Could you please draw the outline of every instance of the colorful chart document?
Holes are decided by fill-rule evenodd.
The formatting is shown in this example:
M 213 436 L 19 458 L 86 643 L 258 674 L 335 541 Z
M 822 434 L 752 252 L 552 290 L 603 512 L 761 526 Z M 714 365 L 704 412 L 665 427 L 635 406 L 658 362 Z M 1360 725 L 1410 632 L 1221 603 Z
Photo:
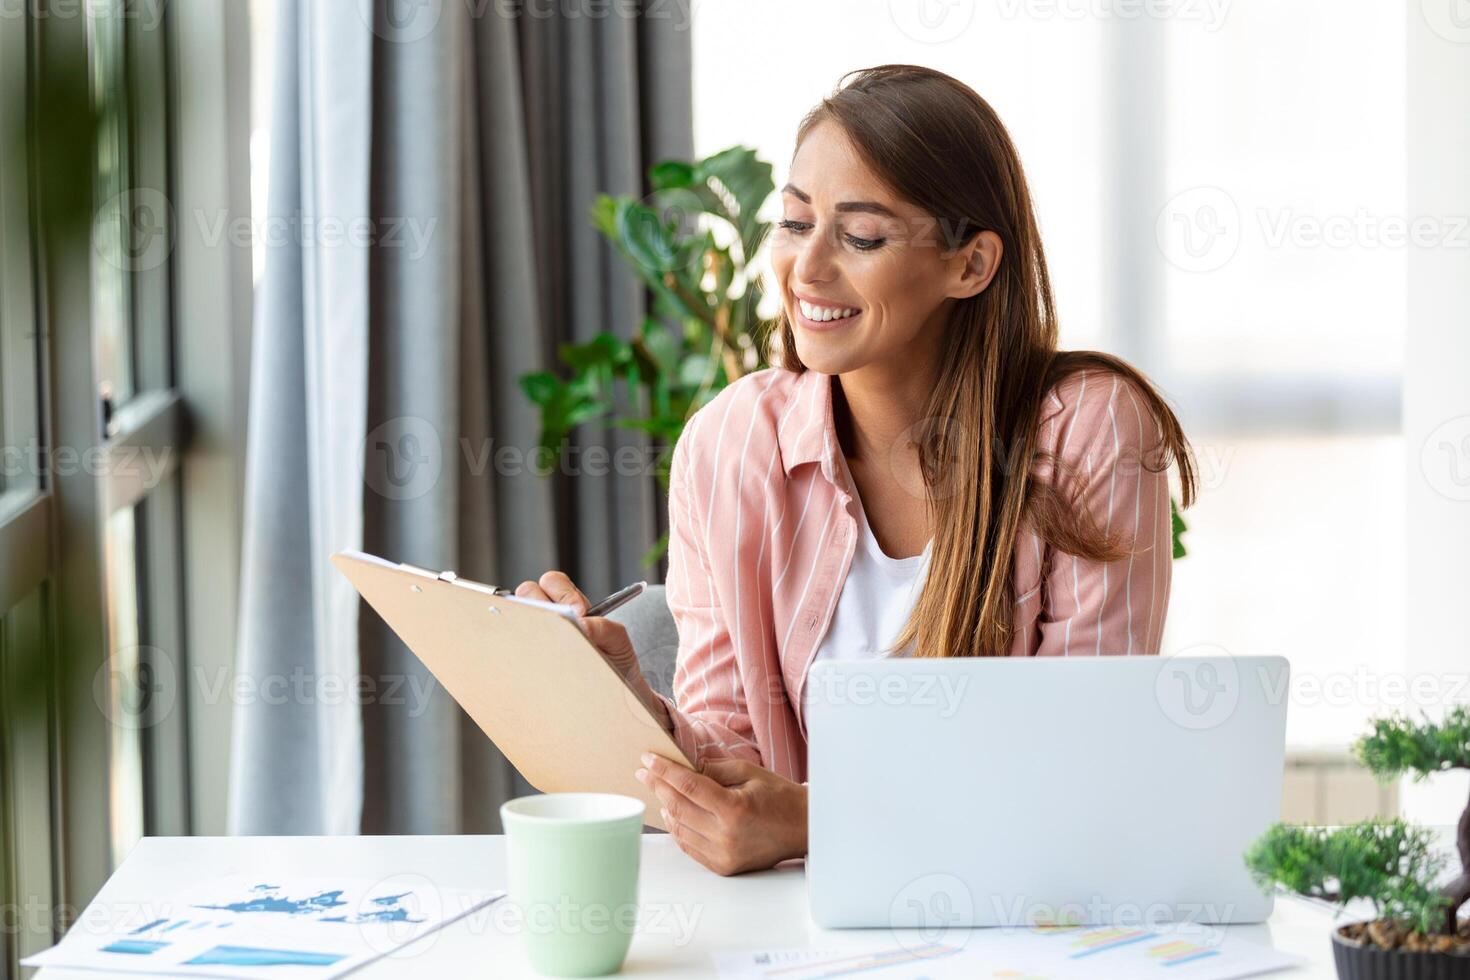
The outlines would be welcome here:
M 896 980 L 1142 980 L 1150 977 L 1195 980 L 1228 980 L 1271 972 L 1301 964 L 1303 959 L 1228 935 L 1223 929 L 1188 923 L 1146 926 L 1050 926 L 1026 928 L 995 928 L 951 931 L 931 942 L 892 942 L 867 949 L 790 949 L 715 954 L 714 959 L 721 980 L 817 980 L 821 978 L 854 977 Z
M 404 948 L 446 924 L 493 902 L 505 893 L 440 887 L 414 875 L 380 881 L 332 878 L 263 879 L 237 875 L 200 884 L 185 892 L 115 908 L 93 903 L 58 945 L 26 959 L 24 965 L 211 977 L 333 978 L 388 954 L 411 956 L 414 950 Z

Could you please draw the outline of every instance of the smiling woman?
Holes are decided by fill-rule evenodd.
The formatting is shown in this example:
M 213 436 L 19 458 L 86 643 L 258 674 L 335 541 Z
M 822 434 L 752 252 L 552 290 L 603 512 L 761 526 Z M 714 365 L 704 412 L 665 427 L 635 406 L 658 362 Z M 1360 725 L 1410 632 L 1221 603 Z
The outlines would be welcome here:
M 1101 353 L 1057 351 L 1057 327 L 1047 266 L 1020 158 L 994 109 L 966 85 L 940 72 L 912 66 L 885 66 L 860 72 L 810 112 L 801 124 L 772 265 L 786 299 L 777 329 L 785 369 L 839 376 L 837 424 L 870 528 L 882 544 L 886 525 L 905 556 L 932 533 L 935 543 L 931 577 L 895 646 L 915 642 L 918 656 L 995 655 L 1030 646 L 1030 630 L 1012 622 L 1012 596 L 1025 594 L 1042 541 L 1070 556 L 1103 564 L 1148 550 L 1139 519 L 1113 522 L 1117 485 L 1101 509 L 1079 506 L 1097 477 L 1092 456 L 1062 462 L 1060 479 L 1030 478 L 1032 463 L 1053 464 L 1071 444 L 1076 423 L 1113 434 L 1122 407 L 1125 432 L 1114 442 L 1112 459 L 1157 476 L 1177 457 L 1187 506 L 1193 500 L 1193 465 L 1176 418 L 1144 378 L 1123 361 Z M 1043 446 L 1047 408 L 1060 409 L 1067 381 L 1077 387 L 1060 445 Z M 801 301 L 823 308 L 843 303 L 865 311 L 835 330 L 801 310 Z M 1164 609 L 1152 602 L 1138 621 L 1160 620 L 1140 646 L 1156 652 Z M 1011 567 L 1003 559 L 1025 535 L 1023 526 L 1038 536 Z M 1123 652 L 1135 652 L 1131 627 L 1105 639 Z M 921 476 L 920 493 L 901 493 L 905 473 Z M 1085 398 L 1088 367 L 1094 368 L 1092 399 Z M 1134 623 L 1132 595 L 1125 596 L 1127 623 Z M 1081 483 L 1066 479 L 1069 467 L 1085 477 Z
M 651 758 L 640 772 L 665 802 L 665 822 L 684 849 L 722 874 L 758 868 L 805 853 L 805 681 L 819 658 L 1157 654 L 1170 584 L 1168 466 L 1177 459 L 1184 506 L 1194 501 L 1194 464 L 1176 418 L 1144 377 L 1117 357 L 1090 351 L 1059 351 L 1049 276 L 1025 179 L 1013 143 L 988 103 L 963 83 L 931 69 L 892 64 L 854 73 L 801 122 L 771 259 L 782 307 L 772 333 L 774 367 L 736 380 L 691 419 L 674 450 L 670 479 L 669 603 L 680 633 L 673 699 L 657 698 L 670 730 L 700 773 Z M 585 597 L 558 571 L 518 591 L 585 605 Z M 588 632 L 613 660 L 627 645 L 621 628 L 592 620 Z

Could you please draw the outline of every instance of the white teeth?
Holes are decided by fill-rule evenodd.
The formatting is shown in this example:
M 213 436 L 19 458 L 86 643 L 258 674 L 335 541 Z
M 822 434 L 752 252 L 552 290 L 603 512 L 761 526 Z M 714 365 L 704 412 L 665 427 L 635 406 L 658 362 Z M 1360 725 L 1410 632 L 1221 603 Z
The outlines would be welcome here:
M 821 322 L 845 318 L 856 314 L 858 310 L 851 308 L 827 308 L 815 306 L 803 300 L 798 299 L 798 305 L 803 315 L 812 321 Z

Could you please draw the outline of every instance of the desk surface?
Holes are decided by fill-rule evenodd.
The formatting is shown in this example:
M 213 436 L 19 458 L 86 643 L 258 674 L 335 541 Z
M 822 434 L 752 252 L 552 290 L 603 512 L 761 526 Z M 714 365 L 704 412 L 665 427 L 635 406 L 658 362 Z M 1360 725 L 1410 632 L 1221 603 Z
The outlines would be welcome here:
M 775 870 L 722 879 L 685 856 L 667 835 L 645 835 L 640 886 L 640 926 L 622 973 L 640 977 L 693 977 L 713 975 L 712 952 L 811 946 L 841 948 L 882 946 L 900 937 L 891 930 L 824 930 L 814 925 L 808 916 L 803 868 L 795 863 Z M 278 873 L 369 876 L 421 875 L 440 885 L 503 889 L 504 841 L 499 836 L 423 836 L 405 837 L 146 838 L 140 843 L 98 896 L 104 902 L 137 893 L 129 882 L 146 864 L 156 887 L 181 887 L 205 877 L 245 872 L 269 876 Z M 493 904 L 355 973 L 354 977 L 493 975 L 497 977 L 533 977 L 510 917 L 496 914 Z M 1278 899 L 1271 920 L 1261 925 L 1228 927 L 1231 933 L 1305 957 L 1309 965 L 1268 975 L 1295 980 L 1334 978 L 1330 947 L 1331 914 L 1321 907 L 1288 897 Z M 39 972 L 40 980 L 99 980 L 99 972 L 50 969 Z

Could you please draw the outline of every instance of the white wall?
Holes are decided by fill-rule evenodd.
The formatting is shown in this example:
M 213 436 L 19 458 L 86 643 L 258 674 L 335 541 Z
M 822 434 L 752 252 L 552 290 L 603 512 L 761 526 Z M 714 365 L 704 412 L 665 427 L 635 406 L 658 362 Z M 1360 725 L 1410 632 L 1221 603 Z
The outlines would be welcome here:
M 1410 676 L 1421 672 L 1462 683 L 1470 673 L 1470 483 L 1470 247 L 1413 247 L 1408 258 L 1408 318 L 1403 409 L 1407 518 L 1407 663 Z M 1408 214 L 1465 221 L 1470 215 L 1470 21 L 1451 19 L 1455 0 L 1426 0 L 1408 5 Z M 1462 772 L 1439 777 L 1424 785 L 1405 784 L 1404 809 L 1406 817 L 1433 824 L 1451 823 L 1465 804 L 1470 775 Z M 1470 689 L 1458 695 L 1470 702 Z

